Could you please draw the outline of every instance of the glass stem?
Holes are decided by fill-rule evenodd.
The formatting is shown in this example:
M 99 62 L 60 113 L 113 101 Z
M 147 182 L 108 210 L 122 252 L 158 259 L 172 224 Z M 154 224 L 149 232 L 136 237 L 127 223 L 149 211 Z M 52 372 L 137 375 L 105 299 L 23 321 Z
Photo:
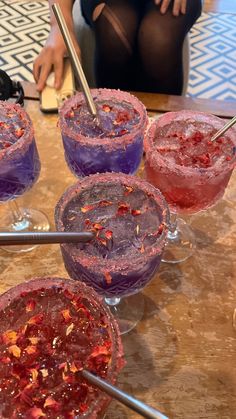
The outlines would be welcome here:
M 29 220 L 21 210 L 15 200 L 11 201 L 9 201 L 9 206 L 11 211 L 13 222 L 12 220 L 11 229 L 14 231 L 21 231 L 26 230 L 28 229 L 30 225 L 30 221 Z
M 16 223 L 22 222 L 24 218 L 24 216 L 21 211 L 16 201 L 17 200 L 12 200 L 10 201 L 9 202 L 9 206 L 12 214 L 13 220 L 14 225 Z
M 174 240 L 178 237 L 177 220 L 177 213 L 175 212 L 173 213 L 171 213 L 170 219 L 169 228 L 168 232 L 167 237 L 169 240 Z
M 107 305 L 111 306 L 115 307 L 114 306 L 118 305 L 121 299 L 122 298 L 116 297 L 105 297 L 105 301 Z

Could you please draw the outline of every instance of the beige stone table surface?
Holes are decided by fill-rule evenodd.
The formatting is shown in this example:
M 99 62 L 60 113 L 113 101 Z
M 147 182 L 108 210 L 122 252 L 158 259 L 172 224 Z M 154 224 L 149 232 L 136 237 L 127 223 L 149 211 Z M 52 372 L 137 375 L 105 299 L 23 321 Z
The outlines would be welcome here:
M 236 170 L 231 179 L 223 199 L 210 210 L 192 216 L 189 220 L 197 236 L 197 249 L 194 255 L 186 262 L 176 265 L 162 264 L 156 276 L 143 292 L 145 299 L 145 310 L 143 318 L 134 330 L 122 337 L 124 345 L 126 364 L 119 378 L 120 387 L 161 410 L 171 418 L 188 419 L 209 418 L 236 419 L 236 332 L 232 324 L 233 311 L 236 306 Z M 76 181 L 66 165 L 59 131 L 57 127 L 57 115 L 47 115 L 40 113 L 38 101 L 28 101 L 25 106 L 33 121 L 42 165 L 41 175 L 36 185 L 18 201 L 22 204 L 43 210 L 49 217 L 53 229 L 54 227 L 53 215 L 56 202 L 67 187 Z M 58 245 L 44 245 L 24 254 L 12 254 L 0 249 L 0 293 L 17 284 L 35 276 L 68 276 L 64 268 Z M 115 419 L 138 418 L 138 415 L 113 401 L 106 415 L 106 419 Z M 0 206 L 0 216 L 7 209 L 5 204 Z

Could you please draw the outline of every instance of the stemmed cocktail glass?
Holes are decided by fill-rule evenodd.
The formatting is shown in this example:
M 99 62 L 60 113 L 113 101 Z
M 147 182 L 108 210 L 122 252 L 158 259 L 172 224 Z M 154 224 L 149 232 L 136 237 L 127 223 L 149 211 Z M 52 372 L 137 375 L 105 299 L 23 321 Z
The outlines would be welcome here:
M 101 418 L 111 398 L 99 390 L 82 377 L 80 370 L 84 369 L 114 384 L 123 365 L 123 351 L 118 326 L 107 307 L 93 289 L 82 283 L 62 278 L 36 278 L 12 288 L 0 296 L 0 390 L 0 416 L 6 418 L 20 417 L 31 418 L 45 417 L 50 418 L 73 418 L 77 417 L 90 418 Z
M 153 122 L 148 131 L 145 140 L 146 159 L 145 164 L 146 179 L 161 190 L 167 201 L 172 212 L 172 222 L 169 229 L 166 249 L 162 260 L 173 263 L 186 260 L 193 252 L 195 247 L 195 240 L 193 232 L 184 220 L 176 218 L 177 213 L 192 214 L 206 209 L 213 205 L 222 197 L 236 163 L 235 147 L 236 143 L 236 130 L 232 128 L 216 141 L 210 141 L 213 134 L 225 125 L 224 121 L 217 117 L 200 112 L 182 110 L 184 111 L 166 113 Z
M 92 89 L 91 92 L 97 111 L 97 116 L 96 118 L 90 113 L 83 94 L 79 93 L 74 94 L 65 101 L 59 97 L 57 101 L 63 105 L 59 107 L 59 121 L 65 154 L 66 161 L 71 171 L 78 177 L 97 173 L 110 172 L 122 172 L 128 174 L 135 174 L 141 161 L 143 150 L 143 139 L 145 130 L 147 123 L 147 115 L 145 107 L 137 98 L 126 92 L 117 90 L 103 89 Z
M 121 334 L 131 330 L 142 316 L 142 308 L 143 300 L 138 292 L 143 289 L 152 278 L 159 266 L 165 243 L 169 214 L 167 205 L 161 193 L 155 188 L 144 180 L 130 175 L 109 173 L 88 176 L 67 190 L 60 199 L 56 207 L 55 214 L 56 229 L 60 231 L 81 231 L 86 230 L 93 231 L 95 236 L 93 240 L 86 245 L 82 244 L 62 244 L 61 249 L 65 266 L 71 278 L 84 281 L 102 295 L 118 319 Z
M 0 101 L 0 202 L 10 202 L 10 211 L 1 221 L 1 229 L 6 231 L 47 231 L 50 227 L 46 216 L 40 211 L 33 209 L 27 209 L 19 208 L 14 200 L 32 187 L 37 180 L 39 175 L 41 166 L 34 136 L 32 123 L 27 113 L 18 105 Z M 3 248 L 10 251 L 24 251 L 31 250 L 34 246 L 30 245 L 30 247 L 25 246 L 20 248 L 15 247 Z

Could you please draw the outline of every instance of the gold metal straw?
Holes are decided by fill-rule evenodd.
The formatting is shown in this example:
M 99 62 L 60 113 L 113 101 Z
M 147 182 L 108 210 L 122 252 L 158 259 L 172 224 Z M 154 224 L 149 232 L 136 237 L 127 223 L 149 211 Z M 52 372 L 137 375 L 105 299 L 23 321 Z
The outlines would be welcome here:
M 71 37 L 59 4 L 55 3 L 51 6 L 53 11 L 59 27 L 65 43 L 75 72 L 78 78 L 86 100 L 90 113 L 95 117 L 97 116 L 97 112 L 87 81 L 84 73 L 79 59 L 76 53 Z
M 222 135 L 230 128 L 236 123 L 236 116 L 234 116 L 224 127 L 215 133 L 211 139 L 212 142 L 216 140 Z
M 157 410 L 146 404 L 137 399 L 113 385 L 109 383 L 97 376 L 85 370 L 79 372 L 87 381 L 96 386 L 117 400 L 142 416 L 149 419 L 168 419 L 166 416 Z

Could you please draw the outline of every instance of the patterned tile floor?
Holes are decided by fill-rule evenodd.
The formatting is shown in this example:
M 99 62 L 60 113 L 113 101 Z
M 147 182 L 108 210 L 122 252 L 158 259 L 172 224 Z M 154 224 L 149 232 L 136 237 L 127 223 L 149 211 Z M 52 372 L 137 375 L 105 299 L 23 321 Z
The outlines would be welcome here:
M 192 97 L 209 98 L 225 100 L 236 100 L 236 15 L 230 14 L 203 13 L 191 32 L 190 37 L 191 42 L 190 77 L 187 95 Z M 7 72 L 13 79 L 33 81 L 32 72 L 32 63 L 44 44 L 49 28 L 48 3 L 46 0 L 37 1 L 21 0 L 0 0 L 0 68 Z

